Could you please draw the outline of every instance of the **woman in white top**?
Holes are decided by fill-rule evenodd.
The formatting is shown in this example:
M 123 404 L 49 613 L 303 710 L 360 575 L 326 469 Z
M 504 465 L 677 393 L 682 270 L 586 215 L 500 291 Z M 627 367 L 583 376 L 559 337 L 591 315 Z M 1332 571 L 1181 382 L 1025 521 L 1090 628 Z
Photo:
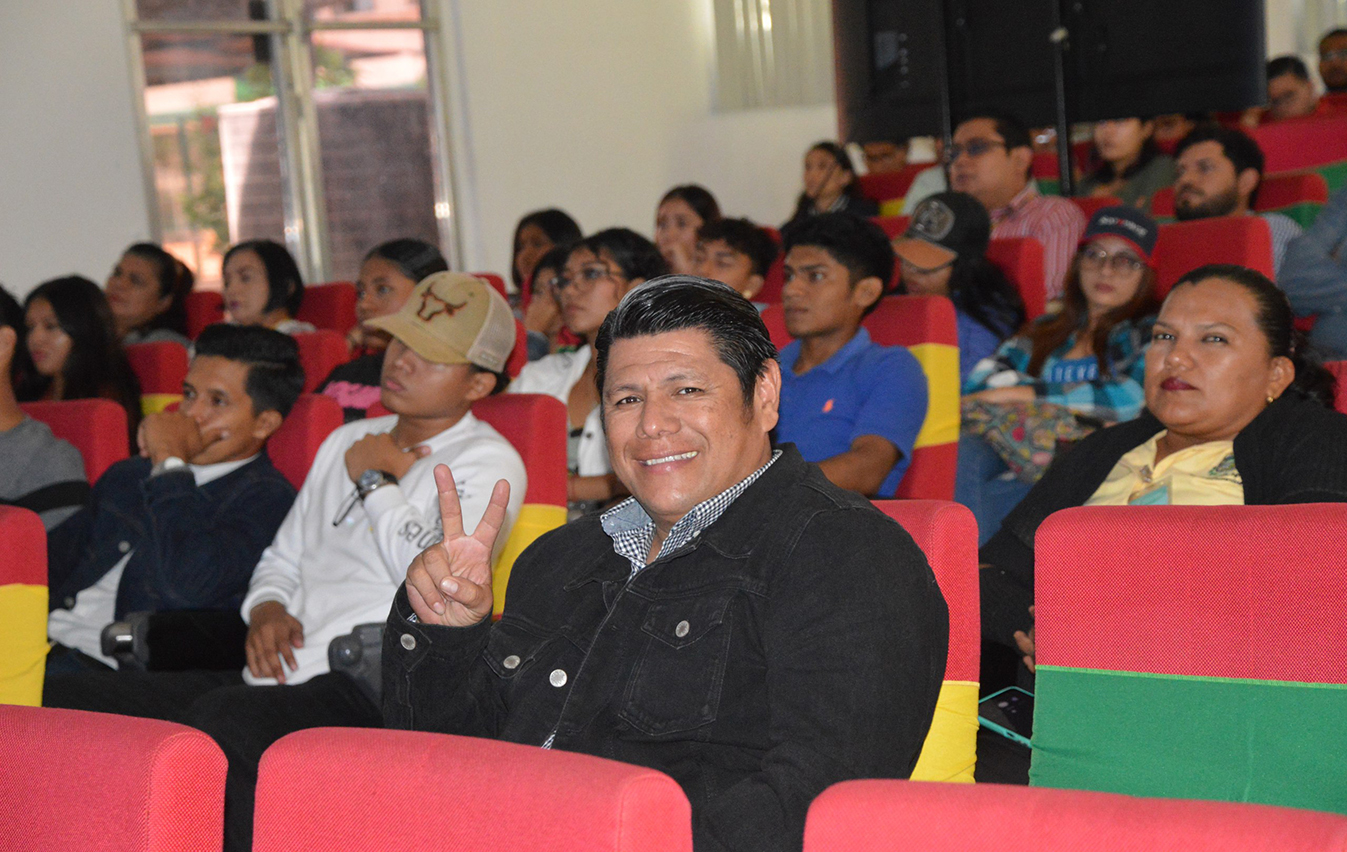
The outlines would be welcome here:
M 570 249 L 556 285 L 565 325 L 584 342 L 575 351 L 554 353 L 527 365 L 509 387 L 509 392 L 550 394 L 568 406 L 568 499 L 573 517 L 601 505 L 624 493 L 609 464 L 600 419 L 599 400 L 591 343 L 607 315 L 630 289 L 650 278 L 667 273 L 666 263 L 653 243 L 628 228 L 610 228 L 589 236 Z

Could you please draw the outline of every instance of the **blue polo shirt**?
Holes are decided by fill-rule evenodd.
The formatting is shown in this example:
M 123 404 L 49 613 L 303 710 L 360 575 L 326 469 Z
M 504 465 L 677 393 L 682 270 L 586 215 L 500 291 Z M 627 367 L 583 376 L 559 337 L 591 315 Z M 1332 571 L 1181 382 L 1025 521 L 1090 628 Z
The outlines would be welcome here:
M 901 453 L 898 461 L 880 486 L 878 497 L 892 497 L 907 468 L 927 409 L 928 387 L 924 372 L 915 357 L 904 346 L 886 347 L 872 343 L 867 330 L 863 328 L 831 358 L 799 376 L 792 370 L 800 354 L 800 342 L 794 341 L 781 351 L 782 383 L 777 439 L 795 444 L 805 459 L 815 463 L 849 451 L 854 440 L 863 435 L 877 435 L 891 441 Z

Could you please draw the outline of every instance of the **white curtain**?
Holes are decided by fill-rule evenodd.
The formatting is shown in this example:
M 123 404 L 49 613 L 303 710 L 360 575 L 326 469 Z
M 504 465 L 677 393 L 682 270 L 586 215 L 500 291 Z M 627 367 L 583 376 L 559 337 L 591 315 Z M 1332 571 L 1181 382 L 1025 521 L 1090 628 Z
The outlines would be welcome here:
M 830 0 L 713 0 L 717 72 L 716 101 L 721 112 L 761 107 L 802 106 L 830 102 L 834 96 L 834 78 L 831 6 Z

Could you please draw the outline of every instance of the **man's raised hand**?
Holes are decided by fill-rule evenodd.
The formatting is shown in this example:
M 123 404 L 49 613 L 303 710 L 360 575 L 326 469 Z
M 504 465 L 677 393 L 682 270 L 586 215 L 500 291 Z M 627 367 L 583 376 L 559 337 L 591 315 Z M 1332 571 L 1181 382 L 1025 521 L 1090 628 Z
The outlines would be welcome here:
M 502 479 L 495 484 L 489 504 L 471 535 L 465 534 L 461 507 L 453 477 L 448 467 L 442 464 L 433 470 L 438 492 L 444 540 L 419 553 L 408 569 L 406 584 L 409 602 L 422 623 L 463 628 L 477 623 L 491 615 L 493 602 L 491 564 L 493 548 L 505 519 L 510 490 L 509 482 Z

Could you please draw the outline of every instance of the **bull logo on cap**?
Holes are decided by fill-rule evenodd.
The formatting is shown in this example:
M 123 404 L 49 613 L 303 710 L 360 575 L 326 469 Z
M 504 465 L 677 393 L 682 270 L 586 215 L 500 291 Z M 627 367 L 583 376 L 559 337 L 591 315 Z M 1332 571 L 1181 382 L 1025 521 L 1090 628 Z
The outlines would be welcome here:
M 459 310 L 467 305 L 467 301 L 456 305 L 451 303 L 434 293 L 433 287 L 426 290 L 422 297 L 422 303 L 417 313 L 418 318 L 428 322 L 441 313 L 451 317 Z

